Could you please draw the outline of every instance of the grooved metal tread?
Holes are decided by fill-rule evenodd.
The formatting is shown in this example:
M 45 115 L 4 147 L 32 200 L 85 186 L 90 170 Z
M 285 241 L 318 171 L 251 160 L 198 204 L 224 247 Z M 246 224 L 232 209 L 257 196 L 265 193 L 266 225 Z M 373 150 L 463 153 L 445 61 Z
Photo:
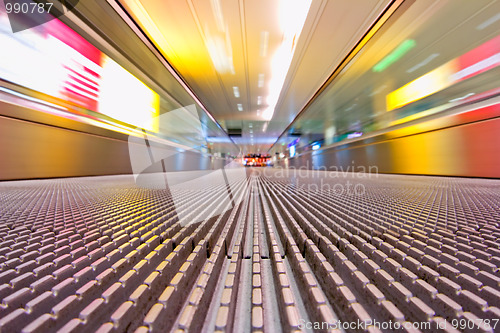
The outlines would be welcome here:
M 180 331 L 203 332 L 380 331 L 434 332 L 446 325 L 447 331 L 500 332 L 500 256 L 500 181 L 496 180 L 367 174 L 275 169 L 256 169 L 224 174 L 223 182 L 214 181 L 202 189 L 192 189 L 180 183 L 170 189 L 149 189 L 136 186 L 132 175 L 7 182 L 0 183 L 0 332 L 157 332 Z

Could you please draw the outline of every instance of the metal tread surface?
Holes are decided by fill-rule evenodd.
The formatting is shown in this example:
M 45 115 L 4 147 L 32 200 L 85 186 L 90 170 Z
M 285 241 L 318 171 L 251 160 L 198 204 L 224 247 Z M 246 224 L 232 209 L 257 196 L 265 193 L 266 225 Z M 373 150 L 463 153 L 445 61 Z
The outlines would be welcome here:
M 112 176 L 7 182 L 0 183 L 0 332 L 154 332 L 183 331 L 199 332 L 384 331 L 433 332 L 440 331 L 489 332 L 500 331 L 500 257 L 500 180 L 384 175 L 277 169 L 248 170 L 245 177 L 229 177 L 230 184 L 214 184 L 201 190 L 179 187 L 174 200 L 171 192 L 164 189 L 147 189 L 135 185 L 133 176 Z M 178 218 L 181 210 L 196 223 L 181 223 Z

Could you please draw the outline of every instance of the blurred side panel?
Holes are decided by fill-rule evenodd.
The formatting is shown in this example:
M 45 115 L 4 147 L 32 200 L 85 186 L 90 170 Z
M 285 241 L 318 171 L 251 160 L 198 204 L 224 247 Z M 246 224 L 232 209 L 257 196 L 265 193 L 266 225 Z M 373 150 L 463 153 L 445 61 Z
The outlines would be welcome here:
M 136 152 L 144 148 L 142 140 L 128 141 L 126 136 L 122 139 L 116 137 L 110 137 L 19 119 L 12 118 L 0 115 L 0 180 L 6 180 L 103 175 L 120 174 L 132 174 L 132 169 L 129 148 Z M 174 150 L 171 155 L 152 165 L 145 168 L 144 173 L 162 172 L 164 167 L 170 171 L 203 170 L 219 169 L 228 163 L 225 159 L 218 159 L 193 151 L 181 152 Z M 168 151 L 173 149 L 169 146 L 153 143 L 156 149 Z M 148 164 L 149 159 L 146 155 L 145 163 Z
M 472 110 L 468 113 L 454 115 L 445 120 L 437 119 L 439 127 L 423 124 L 416 126 L 409 126 L 380 136 L 321 150 L 306 152 L 294 158 L 280 161 L 279 166 L 285 166 L 285 162 L 292 168 L 322 169 L 334 171 L 351 172 L 391 173 L 473 177 L 500 178 L 500 118 L 498 114 L 500 110 L 500 103 L 481 110 Z M 466 123 L 460 122 L 467 118 L 474 119 L 483 111 L 489 113 L 496 113 L 495 117 L 487 119 L 479 119 Z
M 47 125 L 0 116 L 0 176 L 0 180 L 60 177 L 131 173 L 127 142 L 114 139 Z

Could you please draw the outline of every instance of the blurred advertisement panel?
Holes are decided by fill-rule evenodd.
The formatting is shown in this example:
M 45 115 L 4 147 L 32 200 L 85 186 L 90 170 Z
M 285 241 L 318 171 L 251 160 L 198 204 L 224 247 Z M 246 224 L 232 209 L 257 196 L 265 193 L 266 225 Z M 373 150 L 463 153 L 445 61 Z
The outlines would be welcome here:
M 0 79 L 16 84 L 63 100 L 81 108 L 106 115 L 116 120 L 154 132 L 158 132 L 158 125 L 155 121 L 159 113 L 159 95 L 118 64 L 57 19 L 28 30 L 12 33 L 6 12 L 0 12 L 0 44 L 5 51 L 0 53 Z

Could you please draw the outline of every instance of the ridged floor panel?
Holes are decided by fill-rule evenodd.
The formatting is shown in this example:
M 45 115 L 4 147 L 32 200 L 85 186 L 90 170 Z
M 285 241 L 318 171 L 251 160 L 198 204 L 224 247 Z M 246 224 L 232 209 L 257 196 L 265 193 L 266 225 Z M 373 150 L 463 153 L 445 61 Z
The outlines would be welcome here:
M 364 174 L 327 173 L 318 171 L 267 169 L 224 171 L 220 179 L 196 190 L 184 177 L 169 188 L 143 188 L 135 185 L 133 176 L 115 176 L 10 182 L 0 182 L 0 332 L 6 332 L 202 332 L 290 332 L 294 331 L 439 332 L 500 332 L 500 202 L 500 181 L 494 180 Z

